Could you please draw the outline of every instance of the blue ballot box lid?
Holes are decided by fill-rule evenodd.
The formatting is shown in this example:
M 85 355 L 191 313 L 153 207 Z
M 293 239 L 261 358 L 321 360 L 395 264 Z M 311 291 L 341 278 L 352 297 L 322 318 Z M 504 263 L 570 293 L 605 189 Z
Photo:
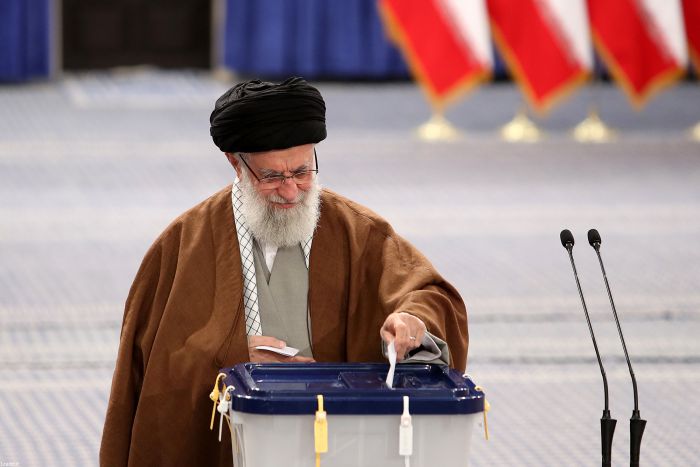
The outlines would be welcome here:
M 330 414 L 401 414 L 403 409 L 403 396 L 410 396 L 410 410 L 412 414 L 466 414 L 482 412 L 484 405 L 484 394 L 475 388 L 473 381 L 455 370 L 444 366 L 424 364 L 403 364 L 396 367 L 393 389 L 389 389 L 385 384 L 389 366 L 385 364 L 362 364 L 352 363 L 338 364 L 316 363 L 263 364 L 248 363 L 221 370 L 226 374 L 224 381 L 227 387 L 231 386 L 232 407 L 235 411 L 260 414 L 313 414 L 317 409 L 317 395 L 322 394 L 324 399 L 324 408 Z

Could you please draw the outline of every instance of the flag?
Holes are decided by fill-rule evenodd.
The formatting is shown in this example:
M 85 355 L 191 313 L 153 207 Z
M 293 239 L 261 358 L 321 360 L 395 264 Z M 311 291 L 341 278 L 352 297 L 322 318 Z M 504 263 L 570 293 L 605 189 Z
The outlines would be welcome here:
M 484 0 L 380 0 L 379 5 L 382 18 L 389 36 L 397 45 L 402 52 L 414 76 L 421 85 L 433 106 L 439 110 L 473 88 L 482 81 L 490 77 L 492 65 L 492 58 Z
M 696 72 L 700 74 L 700 0 L 683 0 L 683 11 L 684 21 L 687 38 L 689 56 L 695 67 Z
M 597 51 L 615 79 L 625 92 L 635 107 L 640 108 L 651 96 L 683 75 L 687 61 L 687 54 L 680 0 L 588 0 L 590 18 L 593 40 Z
M 592 68 L 592 55 L 585 0 L 487 0 L 488 8 L 494 39 L 509 69 L 532 107 L 540 111 L 547 111 L 560 99 L 585 82 Z

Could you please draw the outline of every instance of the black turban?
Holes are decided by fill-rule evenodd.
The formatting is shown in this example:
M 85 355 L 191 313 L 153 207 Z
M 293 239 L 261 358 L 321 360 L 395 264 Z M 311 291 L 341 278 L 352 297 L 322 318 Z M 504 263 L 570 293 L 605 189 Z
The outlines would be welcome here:
M 319 91 L 301 78 L 293 77 L 280 84 L 276 84 L 257 80 L 248 81 L 238 84 L 230 89 L 217 100 L 210 118 L 210 133 L 216 145 L 224 152 L 260 152 L 287 148 L 321 141 L 326 138 L 325 113 L 325 103 Z

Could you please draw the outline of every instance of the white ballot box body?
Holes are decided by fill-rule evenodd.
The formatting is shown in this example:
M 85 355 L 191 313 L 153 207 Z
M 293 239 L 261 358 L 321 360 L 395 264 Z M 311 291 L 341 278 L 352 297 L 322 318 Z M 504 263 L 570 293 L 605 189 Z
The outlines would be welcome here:
M 234 440 L 234 467 L 284 466 L 289 467 L 312 467 L 315 461 L 314 442 L 314 416 L 276 416 L 240 413 L 233 413 L 233 437 L 238 436 L 239 440 Z M 404 456 L 399 455 L 399 416 L 377 415 L 328 415 L 328 452 L 321 455 L 321 465 L 325 467 L 405 467 Z M 412 415 L 413 433 L 413 450 L 410 460 L 411 467 L 462 467 L 468 465 L 473 426 L 481 418 L 481 414 L 462 415 Z

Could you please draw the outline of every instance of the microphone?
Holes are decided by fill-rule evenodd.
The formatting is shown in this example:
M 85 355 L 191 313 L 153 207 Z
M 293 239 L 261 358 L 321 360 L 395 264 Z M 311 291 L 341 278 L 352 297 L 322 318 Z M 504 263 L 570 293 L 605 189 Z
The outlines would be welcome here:
M 603 381 L 604 393 L 604 408 L 601 420 L 601 438 L 602 460 L 602 467 L 611 467 L 611 451 L 614 432 L 616 424 L 616 420 L 611 418 L 609 408 L 608 385 L 606 376 L 589 316 L 574 261 L 572 252 L 574 244 L 574 238 L 570 230 L 565 229 L 560 232 L 560 238 L 562 246 L 567 250 L 571 263 L 574 275 L 588 327 L 596 355 Z
M 631 364 L 615 306 L 600 252 L 601 238 L 599 232 L 595 229 L 588 230 L 588 239 L 589 243 L 595 250 L 599 261 L 602 273 L 619 335 L 632 381 L 634 401 L 634 407 L 632 415 L 630 419 L 630 465 L 633 467 L 639 466 L 639 462 L 641 442 L 646 423 L 646 420 L 641 419 L 638 403 L 638 395 L 636 379 Z

